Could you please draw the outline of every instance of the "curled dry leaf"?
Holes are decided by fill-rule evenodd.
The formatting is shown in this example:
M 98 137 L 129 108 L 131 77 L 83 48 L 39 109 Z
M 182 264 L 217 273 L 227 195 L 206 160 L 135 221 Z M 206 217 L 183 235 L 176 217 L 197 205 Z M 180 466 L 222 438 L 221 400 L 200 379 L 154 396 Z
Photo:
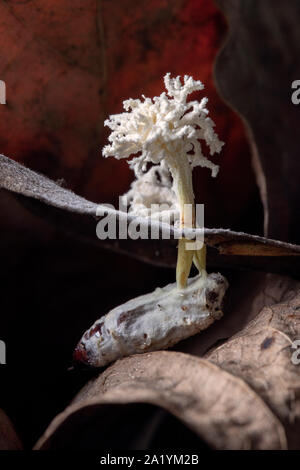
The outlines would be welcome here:
M 251 321 L 246 327 L 224 344 L 206 355 L 206 358 L 230 373 L 243 379 L 265 402 L 284 425 L 290 448 L 300 448 L 300 366 L 297 360 L 297 353 L 295 359 L 293 363 L 292 358 L 295 351 L 292 347 L 294 341 L 300 338 L 300 294 L 298 293 L 293 299 L 274 305 L 265 307 L 256 318 Z
M 0 187 L 8 191 L 28 207 L 44 218 L 48 218 L 57 225 L 103 247 L 128 254 L 149 263 L 169 267 L 176 266 L 176 247 L 178 240 L 149 239 L 99 240 L 96 235 L 96 219 L 101 207 L 104 214 L 107 208 L 87 200 L 64 188 L 47 178 L 19 164 L 0 154 Z M 204 228 L 204 235 L 205 241 L 208 246 L 208 264 L 229 267 L 244 267 L 279 272 L 295 273 L 299 271 L 300 263 L 300 246 L 249 234 L 223 229 L 212 229 Z M 110 209 L 110 215 L 116 218 L 117 223 L 124 222 L 128 225 L 133 218 L 124 213 Z M 140 225 L 148 225 L 147 219 L 140 218 Z M 186 229 L 186 235 L 195 234 L 196 230 Z M 174 227 L 170 227 L 171 236 L 177 231 Z M 158 224 L 161 231 L 162 227 Z
M 72 431 L 75 435 L 81 425 L 81 434 L 87 432 L 84 427 L 89 410 L 98 420 L 98 428 L 92 432 L 98 432 L 98 438 L 101 443 L 101 433 L 105 433 L 106 423 L 101 417 L 106 406 L 113 404 L 148 403 L 164 408 L 181 420 L 212 447 L 219 449 L 286 449 L 286 439 L 282 424 L 260 397 L 241 379 L 223 370 L 209 361 L 181 353 L 165 351 L 133 356 L 119 361 L 86 386 L 67 409 L 55 418 L 36 445 L 35 449 L 54 449 L 72 446 Z M 112 408 L 108 419 L 115 421 Z
M 0 409 L 0 451 L 7 450 L 22 450 L 23 446 L 14 428 L 12 423 L 4 411 Z

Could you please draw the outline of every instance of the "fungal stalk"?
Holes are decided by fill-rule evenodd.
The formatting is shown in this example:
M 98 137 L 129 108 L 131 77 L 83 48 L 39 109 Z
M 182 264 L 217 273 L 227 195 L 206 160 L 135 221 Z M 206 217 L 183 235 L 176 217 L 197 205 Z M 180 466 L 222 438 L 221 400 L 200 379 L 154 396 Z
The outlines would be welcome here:
M 188 96 L 195 91 L 202 90 L 205 86 L 200 82 L 186 75 L 182 84 L 180 77 L 172 78 L 168 72 L 164 78 L 166 90 L 159 97 L 138 99 L 129 99 L 123 102 L 125 112 L 111 116 L 103 123 L 112 130 L 109 139 L 110 144 L 103 147 L 103 153 L 105 157 L 113 156 L 118 159 L 134 157 L 128 162 L 138 178 L 145 171 L 147 162 L 169 169 L 173 179 L 172 188 L 176 195 L 180 212 L 180 228 L 196 227 L 192 176 L 192 171 L 195 166 L 210 167 L 213 178 L 217 175 L 219 167 L 203 155 L 201 141 L 205 141 L 211 155 L 219 153 L 223 145 L 214 131 L 214 123 L 208 115 L 206 105 L 208 100 L 205 96 L 201 101 L 187 101 Z M 198 249 L 187 249 L 190 240 L 183 238 L 179 240 L 176 274 L 177 286 L 181 289 L 186 286 L 192 263 L 194 263 L 202 276 L 206 277 L 206 252 L 205 245 Z M 192 211 L 185 210 L 188 204 Z

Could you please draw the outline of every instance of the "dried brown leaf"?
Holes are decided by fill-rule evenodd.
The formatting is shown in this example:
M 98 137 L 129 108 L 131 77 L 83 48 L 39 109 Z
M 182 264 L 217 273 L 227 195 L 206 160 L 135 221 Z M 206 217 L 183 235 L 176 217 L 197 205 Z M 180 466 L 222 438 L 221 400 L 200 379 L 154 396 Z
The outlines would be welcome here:
M 101 443 L 101 433 L 105 433 L 106 422 L 100 416 L 106 406 L 113 404 L 150 403 L 166 409 L 181 420 L 211 446 L 218 449 L 286 449 L 285 432 L 280 422 L 264 402 L 243 380 L 230 374 L 206 360 L 181 353 L 163 351 L 129 357 L 117 362 L 96 379 L 88 384 L 65 411 L 56 417 L 37 444 L 35 449 L 54 449 L 59 446 L 64 447 L 64 439 L 69 442 L 71 429 L 86 422 L 85 417 L 90 407 L 94 417 L 98 415 L 98 438 Z M 114 421 L 115 417 L 111 408 L 111 415 L 105 418 Z M 249 413 L 249 409 L 256 411 Z
M 45 218 L 50 218 L 55 224 L 73 232 L 103 247 L 122 252 L 152 264 L 171 267 L 176 264 L 176 251 L 177 239 L 166 240 L 141 239 L 135 240 L 98 240 L 95 233 L 96 227 L 97 209 L 99 205 L 87 200 L 64 188 L 47 178 L 15 162 L 0 154 L 0 187 L 18 197 L 25 205 Z M 207 261 L 213 265 L 242 267 L 253 268 L 277 272 L 297 273 L 300 265 L 300 246 L 249 234 L 223 229 L 211 229 L 205 228 L 205 241 L 210 249 Z M 117 221 L 122 215 L 119 211 L 114 211 Z M 172 226 L 169 232 L 173 232 Z M 127 217 L 129 223 L 131 218 Z
M 285 426 L 289 444 L 289 448 L 300 448 L 300 365 L 292 363 L 292 356 L 295 351 L 292 347 L 294 341 L 300 338 L 300 293 L 290 300 L 264 308 L 257 317 L 250 322 L 246 327 L 224 344 L 206 355 L 206 358 L 230 373 L 241 378 L 257 393 L 262 397 L 265 402 Z

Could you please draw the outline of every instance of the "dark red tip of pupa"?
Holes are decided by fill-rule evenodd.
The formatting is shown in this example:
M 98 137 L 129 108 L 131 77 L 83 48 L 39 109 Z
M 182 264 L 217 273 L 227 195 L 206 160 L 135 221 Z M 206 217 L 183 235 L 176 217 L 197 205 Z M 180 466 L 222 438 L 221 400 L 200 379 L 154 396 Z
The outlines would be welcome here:
M 73 362 L 76 364 L 80 364 L 89 365 L 88 355 L 85 347 L 83 343 L 81 342 L 79 342 L 75 349 L 73 353 Z

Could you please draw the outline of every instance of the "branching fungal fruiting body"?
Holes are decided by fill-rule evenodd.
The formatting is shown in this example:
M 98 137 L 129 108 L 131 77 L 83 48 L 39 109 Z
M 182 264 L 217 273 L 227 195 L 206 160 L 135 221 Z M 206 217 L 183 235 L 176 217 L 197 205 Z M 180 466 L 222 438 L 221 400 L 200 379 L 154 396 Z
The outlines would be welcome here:
M 194 194 L 192 184 L 192 170 L 194 166 L 201 165 L 211 169 L 213 176 L 217 174 L 219 168 L 202 155 L 200 140 L 204 139 L 212 154 L 221 150 L 222 145 L 213 129 L 214 123 L 207 115 L 206 100 L 187 102 L 187 95 L 203 88 L 202 83 L 185 75 L 183 86 L 179 77 L 172 79 L 168 73 L 164 79 L 167 91 L 152 100 L 144 97 L 144 101 L 130 99 L 124 102 L 125 113 L 112 116 L 105 123 L 113 130 L 109 138 L 110 144 L 103 148 L 103 155 L 119 158 L 128 158 L 134 154 L 142 153 L 129 162 L 137 175 L 137 179 L 126 196 L 131 200 L 133 213 L 148 216 L 149 202 L 166 202 L 175 224 L 179 221 L 180 228 L 195 227 Z M 177 269 L 176 273 L 177 283 L 157 289 L 153 292 L 131 300 L 115 308 L 95 322 L 93 326 L 84 334 L 75 351 L 74 356 L 75 361 L 98 367 L 104 366 L 124 356 L 167 348 L 188 337 L 206 328 L 215 320 L 222 316 L 222 303 L 228 284 L 223 275 L 214 273 L 207 275 L 205 263 L 205 247 L 186 249 L 186 243 L 195 243 L 191 240 L 179 239 Z M 188 279 L 193 260 L 200 274 L 194 278 Z M 148 162 L 155 165 L 147 173 L 143 173 Z M 193 211 L 185 211 L 186 205 L 192 206 Z
M 214 122 L 208 117 L 207 98 L 202 98 L 201 102 L 195 101 L 187 101 L 188 95 L 195 91 L 204 89 L 204 84 L 186 75 L 182 84 L 179 77 L 171 79 L 169 73 L 163 77 L 167 91 L 152 99 L 143 97 L 143 101 L 136 99 L 129 99 L 123 102 L 125 113 L 113 115 L 104 122 L 112 131 L 109 137 L 110 145 L 105 146 L 103 150 L 104 157 L 113 156 L 118 159 L 125 158 L 141 153 L 128 162 L 138 178 L 145 169 L 148 162 L 163 166 L 169 170 L 173 179 L 172 188 L 177 198 L 180 214 L 180 227 L 195 227 L 194 195 L 192 181 L 192 169 L 196 166 L 209 167 L 212 172 L 212 176 L 216 176 L 218 172 L 218 166 L 214 164 L 203 155 L 200 141 L 204 139 L 209 149 L 210 155 L 220 152 L 223 144 L 214 131 Z M 205 256 L 205 246 L 194 250 L 187 250 L 188 240 L 181 238 L 178 245 L 178 257 L 176 275 L 178 287 L 185 288 L 193 260 L 202 277 L 206 276 Z M 192 216 L 186 216 L 189 212 L 185 210 L 186 205 L 192 205 Z

